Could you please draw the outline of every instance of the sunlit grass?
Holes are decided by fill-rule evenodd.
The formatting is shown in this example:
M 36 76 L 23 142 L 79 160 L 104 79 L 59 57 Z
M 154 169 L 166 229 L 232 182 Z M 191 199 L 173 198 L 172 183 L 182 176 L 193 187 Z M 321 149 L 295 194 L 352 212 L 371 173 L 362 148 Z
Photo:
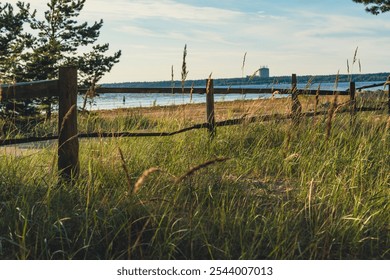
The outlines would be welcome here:
M 389 259 L 390 134 L 388 116 L 380 113 L 359 113 L 354 122 L 350 122 L 350 115 L 336 113 L 332 121 L 332 129 L 327 139 L 326 116 L 314 119 L 303 119 L 299 125 L 293 126 L 290 121 L 276 121 L 218 128 L 216 138 L 211 142 L 205 129 L 165 138 L 131 138 L 85 139 L 80 141 L 81 175 L 74 185 L 58 184 L 56 165 L 57 152 L 55 144 L 30 155 L 2 154 L 0 158 L 0 258 L 5 259 L 326 259 Z M 139 115 L 130 115 L 107 120 L 92 115 L 80 118 L 80 131 L 109 131 L 155 129 L 170 130 L 178 125 L 156 121 Z M 192 168 L 219 158 L 229 159 L 197 169 L 185 176 Z M 133 187 L 151 167 L 162 172 L 148 172 L 134 193 Z

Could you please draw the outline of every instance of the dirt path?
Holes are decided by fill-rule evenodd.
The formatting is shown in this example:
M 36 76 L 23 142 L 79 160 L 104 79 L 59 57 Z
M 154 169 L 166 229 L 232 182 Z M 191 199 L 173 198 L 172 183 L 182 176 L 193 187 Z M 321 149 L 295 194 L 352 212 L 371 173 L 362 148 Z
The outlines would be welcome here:
M 109 118 L 131 114 L 140 114 L 151 119 L 172 119 L 185 118 L 194 122 L 204 122 L 206 118 L 206 104 L 186 104 L 188 105 L 164 106 L 158 106 L 146 108 L 134 108 L 98 111 L 99 116 L 106 118 Z M 278 111 L 286 111 L 288 107 L 288 100 L 283 98 L 284 99 L 264 100 L 265 99 L 227 102 L 219 102 L 215 103 L 215 112 L 217 120 L 223 120 L 223 119 L 240 117 L 246 115 L 263 114 L 267 112 L 275 112 L 275 108 L 278 108 Z

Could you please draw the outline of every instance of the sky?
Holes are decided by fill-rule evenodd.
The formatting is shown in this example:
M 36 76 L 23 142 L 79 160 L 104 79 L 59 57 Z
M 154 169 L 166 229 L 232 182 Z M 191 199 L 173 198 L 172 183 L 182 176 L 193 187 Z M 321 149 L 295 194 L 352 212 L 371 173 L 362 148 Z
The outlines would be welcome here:
M 355 51 L 358 46 L 357 58 L 361 61 L 361 73 L 390 72 L 390 12 L 376 16 L 364 12 L 364 5 L 349 0 L 184 0 L 87 0 L 79 20 L 91 23 L 103 19 L 104 23 L 98 43 L 109 43 L 111 53 L 122 49 L 122 56 L 119 63 L 100 81 L 106 83 L 117 82 L 150 81 L 170 80 L 172 65 L 174 70 L 174 78 L 180 81 L 184 45 L 187 44 L 187 79 L 206 79 L 212 73 L 212 78 L 227 78 L 251 75 L 261 66 L 269 66 L 271 76 L 289 75 L 293 73 L 300 75 L 321 75 L 341 73 L 347 73 L 347 59 L 352 73 L 359 73 L 359 65 L 352 63 Z M 48 0 L 30 0 L 32 8 L 37 9 L 38 16 L 42 17 Z M 245 65 L 242 69 L 244 54 L 246 53 Z

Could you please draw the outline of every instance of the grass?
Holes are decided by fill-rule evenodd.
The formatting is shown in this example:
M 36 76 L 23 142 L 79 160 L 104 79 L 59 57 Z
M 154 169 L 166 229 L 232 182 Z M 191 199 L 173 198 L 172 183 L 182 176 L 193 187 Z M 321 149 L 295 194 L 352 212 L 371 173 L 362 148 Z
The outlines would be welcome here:
M 56 147 L 52 146 L 28 156 L 0 155 L 0 259 L 390 259 L 390 203 L 390 133 L 388 116 L 380 113 L 358 113 L 354 122 L 350 122 L 350 115 L 337 113 L 333 117 L 328 137 L 326 117 L 304 120 L 298 125 L 293 126 L 290 121 L 276 121 L 218 128 L 216 137 L 211 142 L 205 130 L 193 131 L 167 138 L 117 138 L 80 140 L 81 175 L 73 186 L 57 183 Z M 109 121 L 93 116 L 79 119 L 83 131 L 134 129 L 169 129 L 178 125 L 153 120 L 137 115 L 115 117 Z

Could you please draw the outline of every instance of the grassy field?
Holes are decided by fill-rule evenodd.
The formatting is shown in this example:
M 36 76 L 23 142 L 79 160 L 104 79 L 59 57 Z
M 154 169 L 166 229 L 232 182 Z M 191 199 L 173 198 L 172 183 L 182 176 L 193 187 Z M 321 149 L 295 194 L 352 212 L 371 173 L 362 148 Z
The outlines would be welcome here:
M 165 138 L 117 138 L 80 140 L 81 175 L 74 185 L 57 183 L 56 144 L 27 153 L 5 152 L 0 157 L 0 259 L 390 259 L 390 120 L 384 112 L 358 114 L 352 123 L 349 115 L 336 112 L 330 124 L 327 115 L 304 119 L 298 126 L 289 121 L 274 121 L 219 128 L 215 139 L 211 142 L 205 129 Z M 80 118 L 80 131 L 154 130 L 158 131 L 179 128 L 191 121 L 191 110 L 179 110 L 180 119 L 173 117 L 165 111 L 167 118 L 162 118 L 134 112 L 102 117 L 94 114 Z M 239 101 L 236 109 L 227 110 L 227 116 L 248 112 Z M 56 132 L 50 123 L 37 128 L 43 131 Z

